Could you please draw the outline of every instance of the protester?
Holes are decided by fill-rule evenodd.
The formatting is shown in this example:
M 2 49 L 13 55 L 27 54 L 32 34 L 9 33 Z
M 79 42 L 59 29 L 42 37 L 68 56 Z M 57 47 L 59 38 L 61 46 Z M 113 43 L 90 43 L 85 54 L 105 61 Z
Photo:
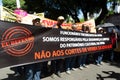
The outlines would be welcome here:
M 95 53 L 95 61 L 97 66 L 103 65 L 102 64 L 103 55 L 104 51 L 99 52 Z M 104 29 L 101 27 L 98 28 L 98 33 L 104 34 Z
M 116 45 L 117 41 L 117 34 L 115 30 L 116 29 L 112 29 L 112 31 L 110 35 L 111 40 L 112 44 L 112 49 L 110 51 L 111 55 L 110 53 L 110 61 L 112 61 L 113 63 L 114 57 L 114 49 L 116 48 L 117 44 Z
M 59 16 L 57 19 L 57 24 L 53 25 L 53 29 L 54 28 L 62 29 L 62 26 L 60 25 L 62 25 L 64 21 L 64 17 L 63 16 Z
M 42 27 L 41 23 L 40 22 L 40 18 L 37 18 L 32 20 L 33 25 L 37 26 Z
M 84 55 L 80 55 L 78 58 L 79 69 L 81 69 L 82 70 L 85 66 L 85 68 L 89 67 L 86 65 L 87 54 L 82 54 Z M 88 26 L 84 24 L 82 26 L 82 31 L 80 32 L 85 32 L 86 33 L 90 32 L 90 30 Z
M 24 76 L 26 76 L 26 80 L 40 80 L 41 68 L 41 63 L 37 62 L 39 63 L 36 63 L 25 65 L 25 71 L 26 75 Z M 41 26 L 40 21 L 40 20 L 41 19 L 37 18 L 32 21 L 34 26 Z
M 64 60 L 65 59 L 58 59 L 56 60 L 52 60 L 51 63 L 51 70 L 52 74 L 51 76 L 53 79 L 56 73 L 58 77 L 61 77 L 61 71 L 63 66 Z M 52 27 L 55 28 L 62 29 L 62 26 L 61 26 L 64 21 L 64 17 L 63 16 L 59 16 L 57 19 L 57 24 L 56 24 Z
M 67 74 L 71 74 L 71 71 L 70 70 L 76 71 L 78 69 L 74 68 L 75 66 L 76 56 L 71 57 L 65 58 L 65 70 Z M 73 23 L 72 28 L 73 31 L 77 31 L 77 28 L 75 24 L 74 25 Z

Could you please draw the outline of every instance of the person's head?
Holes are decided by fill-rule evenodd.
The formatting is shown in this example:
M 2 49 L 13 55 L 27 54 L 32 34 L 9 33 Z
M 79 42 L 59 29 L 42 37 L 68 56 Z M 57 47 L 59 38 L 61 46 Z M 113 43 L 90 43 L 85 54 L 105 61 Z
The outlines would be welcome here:
M 90 29 L 87 25 L 86 27 L 86 31 L 84 32 L 89 33 L 90 33 Z
M 99 33 L 104 33 L 104 29 L 101 27 L 99 27 L 98 30 Z
M 32 20 L 34 26 L 35 25 L 36 26 L 40 26 L 41 25 L 40 22 L 40 18 L 37 18 Z
M 77 28 L 76 24 L 72 24 L 72 30 L 78 31 L 77 30 Z
M 65 21 L 63 20 L 65 20 L 63 16 L 59 16 L 57 19 L 57 24 L 60 25 Z
M 82 26 L 82 31 L 85 32 L 86 31 L 86 27 L 87 27 L 84 23 Z

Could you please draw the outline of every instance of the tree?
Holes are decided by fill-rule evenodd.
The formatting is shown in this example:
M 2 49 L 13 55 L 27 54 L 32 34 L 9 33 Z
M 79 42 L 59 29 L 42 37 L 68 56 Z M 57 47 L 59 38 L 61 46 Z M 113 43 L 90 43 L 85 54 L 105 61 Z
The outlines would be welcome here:
M 97 15 L 101 10 L 101 12 L 100 16 L 96 19 L 96 24 L 99 24 L 104 18 L 108 13 L 107 6 L 107 0 L 21 0 L 21 3 L 25 1 L 26 9 L 28 13 L 32 13 L 36 12 L 38 13 L 43 12 L 45 13 L 45 17 L 49 18 L 54 19 L 56 20 L 58 16 L 63 15 L 61 16 L 67 17 L 67 15 L 73 16 L 72 17 L 75 21 L 76 22 L 80 22 L 80 19 L 78 17 L 80 10 L 81 10 L 83 14 L 84 20 L 88 20 L 88 15 L 87 16 L 88 12 L 90 14 L 89 16 L 93 16 L 96 12 Z M 16 4 L 15 6 L 15 0 L 4 0 L 5 3 L 3 4 L 9 8 L 15 9 L 16 7 L 15 8 Z M 115 2 L 115 0 L 108 0 L 111 1 Z M 120 1 L 120 0 L 116 0 L 116 1 Z M 23 7 L 25 7 L 24 5 Z
M 39 13 L 40 12 L 44 12 L 45 8 L 45 0 L 24 0 L 25 2 L 26 7 L 27 5 L 27 12 L 32 13 L 36 12 Z
M 27 7 L 28 5 L 27 9 L 28 7 L 28 11 L 31 11 L 31 13 L 38 12 L 43 12 L 44 10 L 45 14 L 45 18 L 46 17 L 53 19 L 57 19 L 57 17 L 61 15 L 65 17 L 69 14 L 70 15 L 71 15 L 76 22 L 79 22 L 79 18 L 77 17 L 78 15 L 78 8 L 76 8 L 77 6 L 76 7 L 76 2 L 75 2 L 72 0 L 35 0 L 37 1 L 29 0 L 25 0 L 26 2 Z M 39 4 L 39 8 L 37 8 L 38 6 Z
M 3 6 L 8 8 L 12 10 L 15 10 L 16 8 L 16 0 L 3 0 Z M 24 5 L 25 1 L 24 0 L 20 0 L 21 6 L 22 9 L 26 9 L 26 6 Z
M 108 3 L 109 1 L 112 5 L 112 10 L 115 10 L 115 6 L 119 3 L 120 5 L 120 0 L 108 0 Z
M 100 1 L 98 5 L 100 6 L 98 7 L 102 9 L 102 11 L 100 15 L 96 20 L 96 24 L 100 24 L 102 20 L 106 17 L 108 13 L 107 6 L 107 0 L 104 0 Z

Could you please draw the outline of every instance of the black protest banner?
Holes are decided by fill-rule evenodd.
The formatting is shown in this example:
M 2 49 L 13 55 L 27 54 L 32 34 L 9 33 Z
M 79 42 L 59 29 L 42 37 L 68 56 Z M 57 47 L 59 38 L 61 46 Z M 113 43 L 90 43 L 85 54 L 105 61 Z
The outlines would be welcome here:
M 83 33 L 75 31 L 69 31 L 60 29 L 45 28 L 28 25 L 21 24 L 17 23 L 12 23 L 8 22 L 0 21 L 0 68 L 11 66 L 23 65 L 33 63 L 40 62 L 57 59 L 73 56 L 76 56 L 82 54 L 94 52 L 111 49 L 112 47 L 110 39 L 108 35 L 101 34 Z

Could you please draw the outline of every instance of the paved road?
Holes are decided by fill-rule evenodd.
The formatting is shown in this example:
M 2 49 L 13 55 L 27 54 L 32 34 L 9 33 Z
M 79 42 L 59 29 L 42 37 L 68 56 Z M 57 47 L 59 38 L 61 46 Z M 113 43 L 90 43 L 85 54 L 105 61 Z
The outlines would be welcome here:
M 89 68 L 84 68 L 83 70 L 79 70 L 79 69 L 75 71 L 71 71 L 71 74 L 69 75 L 64 72 L 62 74 L 62 78 L 60 78 L 57 76 L 56 75 L 54 79 L 49 76 L 41 79 L 44 80 L 120 80 L 120 66 L 117 62 L 117 65 L 116 63 L 112 64 L 108 63 L 105 63 L 101 66 L 100 67 L 93 64 L 91 64 L 90 63 Z M 0 69 L 0 80 L 25 80 L 20 77 L 21 78 L 17 77 L 16 78 L 11 75 L 14 74 L 14 71 L 10 70 L 9 66 L 8 68 Z

